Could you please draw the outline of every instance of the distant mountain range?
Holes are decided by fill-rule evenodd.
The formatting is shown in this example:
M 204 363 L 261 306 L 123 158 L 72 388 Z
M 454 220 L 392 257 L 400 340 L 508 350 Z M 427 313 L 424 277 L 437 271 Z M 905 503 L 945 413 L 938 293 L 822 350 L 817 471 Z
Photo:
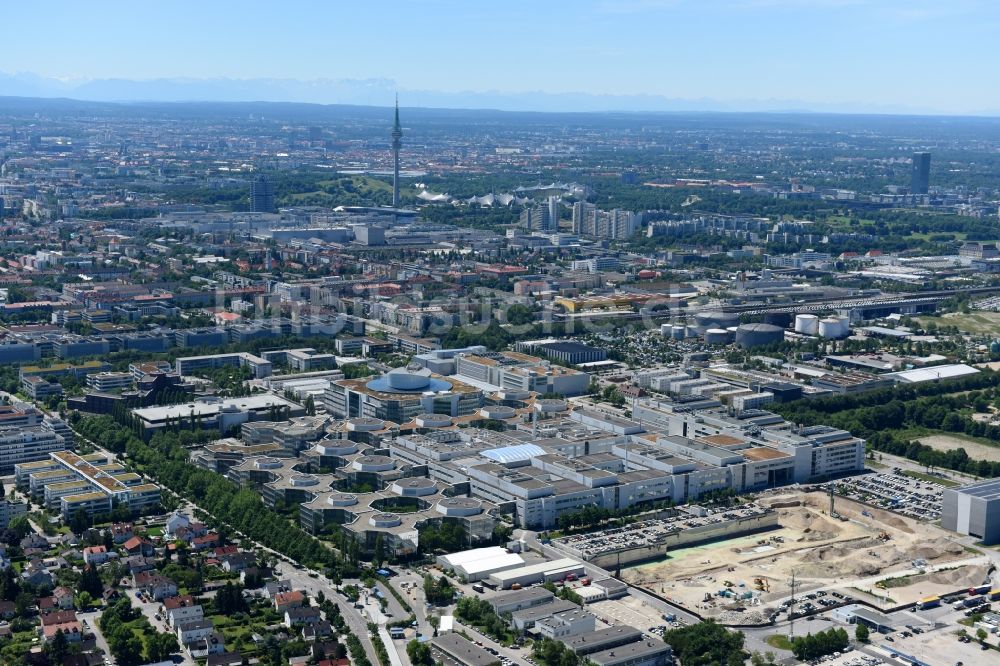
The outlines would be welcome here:
M 807 112 L 832 113 L 931 114 L 944 113 L 946 109 L 887 106 L 847 102 L 835 104 L 815 103 L 795 100 L 755 99 L 731 100 L 670 98 L 658 95 L 603 95 L 587 93 L 568 93 L 480 91 L 447 92 L 443 91 L 399 89 L 394 81 L 387 79 L 326 79 L 307 81 L 279 78 L 240 79 L 220 78 L 205 79 L 173 78 L 142 80 L 120 79 L 98 79 L 67 81 L 25 73 L 12 74 L 0 73 L 0 96 L 55 98 L 60 97 L 103 102 L 176 102 L 199 101 L 230 102 L 294 102 L 375 106 L 390 106 L 397 91 L 406 107 L 469 109 L 491 109 L 511 111 L 570 112 L 642 111 L 661 112 L 719 111 L 724 112 Z M 981 115 L 1000 115 L 997 111 L 984 111 Z

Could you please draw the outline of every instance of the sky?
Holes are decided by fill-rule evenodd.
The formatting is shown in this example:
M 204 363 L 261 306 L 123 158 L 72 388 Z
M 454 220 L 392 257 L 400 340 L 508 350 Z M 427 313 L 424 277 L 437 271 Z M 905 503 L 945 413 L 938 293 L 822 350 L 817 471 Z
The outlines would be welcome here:
M 34 0 L 5 3 L 2 72 L 32 74 L 64 80 L 191 78 L 334 80 L 384 79 L 401 90 L 584 93 L 599 95 L 650 95 L 689 100 L 802 102 L 805 106 L 829 104 L 957 113 L 1000 114 L 1000 2 L 989 0 L 499 0 L 285 0 L 281 1 L 175 0 L 155 2 L 104 0 L 96 2 Z

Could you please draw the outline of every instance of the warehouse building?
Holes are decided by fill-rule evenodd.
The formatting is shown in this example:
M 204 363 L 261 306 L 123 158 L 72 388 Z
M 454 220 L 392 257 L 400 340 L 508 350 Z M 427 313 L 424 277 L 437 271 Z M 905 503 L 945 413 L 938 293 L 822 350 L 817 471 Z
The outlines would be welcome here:
M 572 559 L 565 558 L 528 565 L 491 574 L 487 580 L 492 587 L 505 590 L 510 589 L 515 583 L 524 586 L 545 582 L 563 580 L 568 574 L 583 575 L 585 571 L 583 565 Z
M 430 642 L 431 651 L 436 660 L 447 666 L 499 666 L 501 660 L 499 656 L 494 656 L 464 637 L 454 632 L 448 632 L 433 638 Z
M 475 582 L 486 578 L 493 573 L 523 566 L 524 560 L 519 554 L 507 552 L 505 548 L 497 546 L 463 551 L 437 557 L 437 563 L 444 568 L 450 570 L 468 582 Z
M 958 533 L 976 537 L 988 545 L 1000 543 L 1000 479 L 992 479 L 957 488 L 943 490 L 941 521 L 943 527 Z

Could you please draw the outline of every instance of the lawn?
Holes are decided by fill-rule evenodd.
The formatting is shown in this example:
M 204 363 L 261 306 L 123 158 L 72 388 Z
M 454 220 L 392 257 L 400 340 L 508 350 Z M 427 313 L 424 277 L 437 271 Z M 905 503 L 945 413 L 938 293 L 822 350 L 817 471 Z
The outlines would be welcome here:
M 966 333 L 990 335 L 1000 329 L 1000 313 L 984 311 L 975 311 L 968 313 L 950 313 L 943 316 L 927 317 L 916 317 L 917 321 L 925 328 L 931 321 L 940 326 L 953 326 Z
M 901 473 L 905 476 L 923 481 L 936 483 L 948 488 L 958 486 L 960 484 L 951 480 L 919 472 L 907 470 L 905 470 Z
M 789 651 L 792 649 L 791 641 L 787 635 L 777 634 L 766 637 L 765 641 L 769 646 L 778 649 Z

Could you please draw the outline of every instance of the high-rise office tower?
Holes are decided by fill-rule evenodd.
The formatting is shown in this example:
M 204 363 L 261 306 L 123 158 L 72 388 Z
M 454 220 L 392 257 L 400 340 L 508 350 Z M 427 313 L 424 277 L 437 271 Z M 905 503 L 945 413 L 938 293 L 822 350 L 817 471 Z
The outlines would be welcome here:
M 520 224 L 527 229 L 537 231 L 545 231 L 551 229 L 550 212 L 549 208 L 539 205 L 526 208 L 520 213 Z
M 928 194 L 929 182 L 931 154 L 928 152 L 919 152 L 913 154 L 912 161 L 911 182 L 910 189 L 912 194 Z
M 549 229 L 558 233 L 560 214 L 560 204 L 557 196 L 551 195 L 548 199 L 548 204 L 549 212 L 548 221 Z
M 269 177 L 265 174 L 258 174 L 251 183 L 250 196 L 250 210 L 253 212 L 274 212 L 275 208 L 275 201 L 273 185 Z
M 401 146 L 402 131 L 399 118 L 398 94 L 396 98 L 394 125 L 391 133 L 392 141 L 393 163 L 393 193 L 392 204 L 394 208 L 398 208 L 400 204 L 399 197 L 399 154 Z

